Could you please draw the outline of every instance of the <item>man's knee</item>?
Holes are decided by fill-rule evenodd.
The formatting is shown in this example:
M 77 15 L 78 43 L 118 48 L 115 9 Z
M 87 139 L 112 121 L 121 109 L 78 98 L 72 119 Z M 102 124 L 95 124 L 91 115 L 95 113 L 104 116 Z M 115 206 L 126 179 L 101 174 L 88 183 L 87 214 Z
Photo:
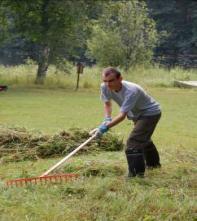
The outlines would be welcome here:
M 141 140 L 136 139 L 132 137 L 129 137 L 126 143 L 126 146 L 127 150 L 132 149 L 139 149 L 143 150 L 147 145 L 148 147 L 149 141 Z

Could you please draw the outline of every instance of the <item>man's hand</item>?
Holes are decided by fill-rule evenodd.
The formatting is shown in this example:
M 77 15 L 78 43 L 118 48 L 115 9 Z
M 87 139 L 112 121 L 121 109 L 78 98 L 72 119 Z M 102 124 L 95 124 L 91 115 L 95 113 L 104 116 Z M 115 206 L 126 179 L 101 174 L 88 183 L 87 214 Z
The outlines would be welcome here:
M 101 124 L 98 128 L 98 129 L 96 133 L 98 138 L 99 137 L 101 136 L 109 130 L 108 126 L 104 125 L 106 124 Z

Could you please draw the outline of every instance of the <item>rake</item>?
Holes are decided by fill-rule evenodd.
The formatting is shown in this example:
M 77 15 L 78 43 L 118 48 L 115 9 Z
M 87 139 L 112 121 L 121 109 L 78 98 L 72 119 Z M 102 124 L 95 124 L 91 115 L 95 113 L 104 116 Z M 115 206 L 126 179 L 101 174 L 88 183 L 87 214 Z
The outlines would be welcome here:
M 49 175 L 50 173 L 64 164 L 66 160 L 67 160 L 81 149 L 90 142 L 96 137 L 97 137 L 97 129 L 95 129 L 91 131 L 90 132 L 91 137 L 89 138 L 83 143 L 70 153 L 61 160 L 51 167 L 45 172 L 40 176 L 38 177 L 25 178 L 21 178 L 10 180 L 7 181 L 6 184 L 8 187 L 15 186 L 19 187 L 20 186 L 25 186 L 29 184 L 44 184 L 49 182 L 54 183 L 71 180 L 76 178 L 80 175 L 76 174 L 69 173 L 67 174 L 59 174 Z

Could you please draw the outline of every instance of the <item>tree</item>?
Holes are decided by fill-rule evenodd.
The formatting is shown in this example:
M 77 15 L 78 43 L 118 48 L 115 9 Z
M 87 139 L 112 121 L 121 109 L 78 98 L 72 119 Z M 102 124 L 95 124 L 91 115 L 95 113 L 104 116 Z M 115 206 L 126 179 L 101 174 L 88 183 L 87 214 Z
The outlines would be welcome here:
M 122 51 L 123 46 L 119 35 L 114 33 L 113 31 L 105 31 L 98 25 L 93 26 L 93 27 L 91 39 L 88 40 L 88 50 L 87 55 L 92 58 L 94 59 L 95 58 L 98 63 L 104 66 L 109 66 L 107 65 L 113 66 L 117 66 L 123 63 L 123 49 Z
M 9 22 L 6 18 L 7 14 L 6 6 L 3 1 L 1 2 L 0 3 L 0 44 L 2 44 L 5 40 L 6 38 L 7 40 Z
M 74 48 L 79 46 L 84 43 L 80 35 L 80 31 L 85 29 L 86 14 L 87 6 L 84 1 L 76 0 L 69 1 L 67 0 L 40 0 L 28 1 L 24 0 L 16 1 L 7 0 L 6 3 L 10 10 L 10 14 L 12 18 L 17 33 L 21 36 L 30 41 L 34 42 L 37 46 L 39 52 L 38 67 L 36 81 L 36 83 L 42 84 L 44 82 L 49 64 L 59 61 L 60 59 L 70 55 L 74 50 Z
M 196 67 L 197 65 L 197 29 L 197 5 L 195 0 L 165 0 L 167 1 L 160 0 L 154 1 L 146 0 L 149 10 L 151 17 L 155 20 L 157 29 L 160 36 L 160 40 L 158 45 L 155 51 L 155 56 L 156 60 L 160 60 L 160 56 L 164 58 L 160 62 L 169 66 L 180 65 L 186 67 Z M 162 33 L 166 33 L 164 38 Z
M 151 59 L 152 55 L 152 51 L 156 43 L 157 39 L 157 35 L 154 24 L 153 20 L 149 18 L 146 6 L 143 2 L 138 1 L 134 0 L 128 1 L 122 1 L 112 2 L 108 3 L 108 7 L 106 7 L 102 17 L 98 21 L 96 26 L 94 27 L 92 37 L 89 39 L 88 44 L 89 54 L 98 61 L 101 65 L 113 65 L 117 66 L 119 65 L 123 67 L 127 70 L 131 66 L 138 64 L 144 63 L 148 63 Z
M 33 42 L 29 41 L 23 37 L 18 34 L 14 26 L 13 21 L 13 16 L 12 18 L 10 11 L 8 6 L 7 8 L 8 2 L 5 0 L 0 2 L 0 62 L 1 64 L 12 65 L 20 64 L 25 61 L 28 57 L 34 58 L 37 56 L 36 55 Z M 28 52 L 31 51 L 31 54 Z

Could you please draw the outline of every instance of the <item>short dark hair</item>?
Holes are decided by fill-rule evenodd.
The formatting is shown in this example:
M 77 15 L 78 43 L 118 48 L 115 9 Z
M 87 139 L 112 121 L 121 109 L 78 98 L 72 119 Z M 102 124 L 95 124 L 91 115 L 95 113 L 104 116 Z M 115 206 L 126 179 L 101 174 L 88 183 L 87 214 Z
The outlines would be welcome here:
M 104 69 L 102 73 L 105 77 L 106 77 L 111 74 L 114 73 L 112 74 L 116 74 L 115 75 L 118 79 L 121 75 L 121 72 L 116 68 L 112 67 L 108 67 Z

